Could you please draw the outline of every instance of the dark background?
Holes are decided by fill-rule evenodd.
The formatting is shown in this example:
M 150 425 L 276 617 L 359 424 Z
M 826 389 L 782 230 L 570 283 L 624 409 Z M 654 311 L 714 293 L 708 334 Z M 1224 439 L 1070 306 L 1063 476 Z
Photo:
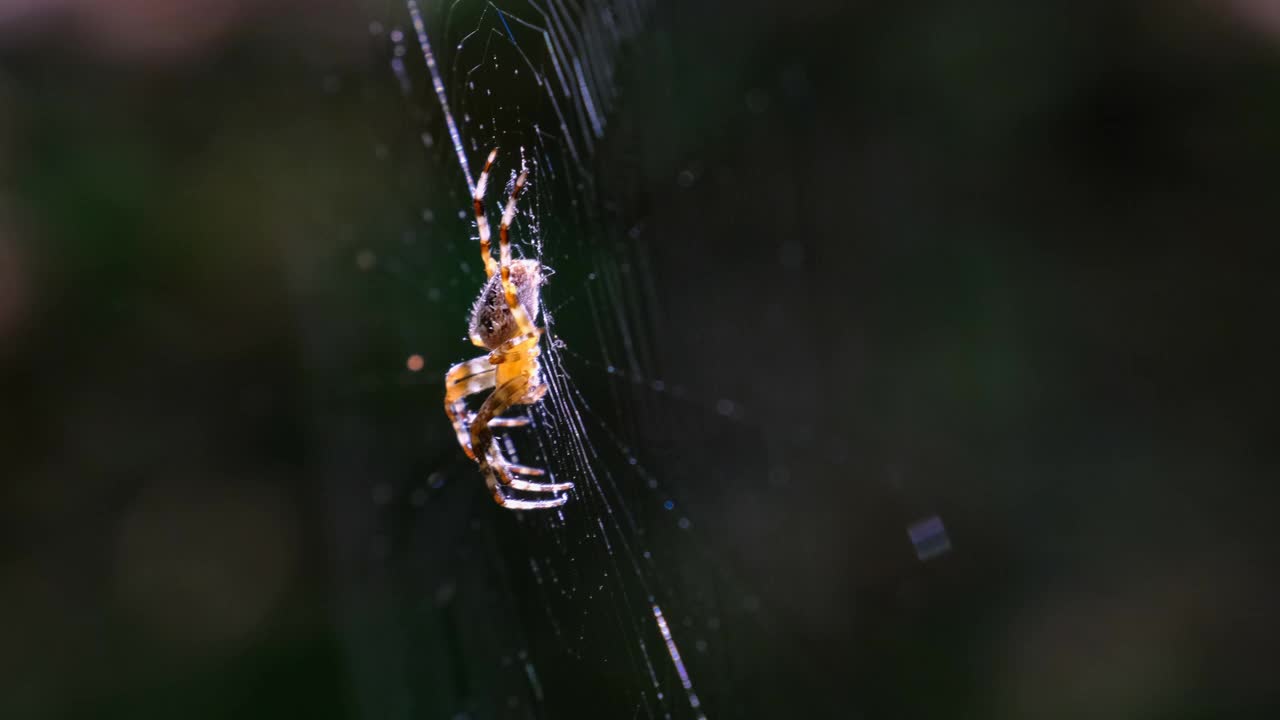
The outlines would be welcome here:
M 417 62 L 418 94 L 402 97 L 369 20 L 406 24 L 398 4 L 86 2 L 0 2 L 0 716 L 9 717 L 687 717 L 690 710 L 646 615 L 646 593 L 660 594 L 709 717 L 1268 717 L 1277 711 L 1273 446 L 1276 176 L 1280 161 L 1280 18 L 1269 2 L 864 4 L 686 3 L 660 8 L 617 59 L 619 92 L 605 141 L 590 161 L 591 192 L 543 195 L 558 245 L 548 244 L 564 363 L 593 412 L 594 465 L 616 494 L 585 488 L 560 522 L 505 513 L 490 504 L 438 411 L 441 371 L 470 352 L 460 335 L 477 280 L 458 269 L 473 250 L 449 147 L 422 152 L 423 126 L 443 137 Z M 595 325 L 591 311 L 619 307 L 645 348 L 635 384 L 602 370 L 622 324 Z M 954 549 L 930 561 L 917 560 L 905 527 L 937 514 Z M 617 537 L 642 538 L 658 560 L 634 566 L 601 548 Z M 552 597 L 529 571 L 530 559 L 565 576 L 574 593 Z M 591 295 L 592 271 L 643 300 Z M 658 701 L 637 652 L 644 643 L 666 697 Z M 688 533 L 660 505 L 671 496 L 694 525 Z M 422 374 L 404 369 L 412 352 L 427 358 Z M 634 525 L 601 510 L 610 496 Z M 424 201 L 440 222 L 420 222 Z

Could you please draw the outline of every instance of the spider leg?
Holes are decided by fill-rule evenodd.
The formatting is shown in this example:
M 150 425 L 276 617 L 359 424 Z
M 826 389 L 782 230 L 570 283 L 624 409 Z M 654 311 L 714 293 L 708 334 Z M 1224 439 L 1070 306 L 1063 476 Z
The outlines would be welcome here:
M 488 356 L 486 355 L 453 365 L 447 372 L 445 377 L 446 393 L 451 392 L 454 386 L 460 385 L 465 381 L 469 381 L 473 378 L 483 375 L 494 370 Z
M 534 482 L 522 479 L 518 476 L 523 475 L 539 477 L 546 474 L 544 470 L 527 466 L 515 464 L 506 461 L 496 449 L 490 449 L 486 472 L 495 475 L 499 483 L 514 490 L 545 493 L 572 489 L 575 485 L 571 482 L 558 482 L 546 483 Z
M 483 197 L 486 191 L 489 172 L 498 152 L 498 148 L 494 148 L 488 156 L 475 187 L 473 198 L 473 203 L 479 235 L 480 249 L 487 277 L 492 277 L 498 268 L 491 254 L 491 234 L 483 203 Z
M 495 365 L 535 359 L 540 355 L 540 349 L 537 343 L 542 332 L 541 328 L 534 328 L 533 332 L 517 336 L 501 344 L 489 354 L 488 358 L 491 365 Z
M 508 363 L 525 364 L 532 362 L 535 369 L 531 376 L 531 383 L 536 383 L 521 402 L 530 405 L 541 399 L 547 391 L 547 386 L 539 382 L 536 359 L 540 354 L 539 342 L 540 330 L 532 335 L 518 336 L 503 343 L 488 356 L 488 362 L 496 366 Z M 528 417 L 518 417 L 514 418 L 495 418 L 489 422 L 489 427 L 515 427 L 527 425 L 531 422 Z
M 573 489 L 574 485 L 572 482 L 544 483 L 536 483 L 522 480 L 511 475 L 511 471 L 516 469 L 525 470 L 533 470 L 522 466 L 504 464 L 500 465 L 490 465 L 486 473 L 486 477 L 495 477 L 499 487 L 508 487 L 514 490 L 539 493 L 553 493 Z
M 509 463 L 494 444 L 491 423 L 495 417 L 516 404 L 526 404 L 540 398 L 545 392 L 545 386 L 530 387 L 530 375 L 522 374 L 509 380 L 498 388 L 485 400 L 472 422 L 470 429 L 472 450 L 480 460 L 486 478 L 499 504 L 507 504 L 497 497 L 501 494 L 501 486 L 528 492 L 555 492 L 571 489 L 574 483 L 535 483 L 520 479 L 514 475 L 545 475 L 545 470 Z
M 521 427 L 529 425 L 531 421 L 529 417 L 521 416 L 522 417 L 502 418 L 495 418 L 488 423 L 491 428 L 502 428 Z
M 540 352 L 536 344 L 531 344 L 531 348 L 504 353 L 497 351 L 492 353 L 487 357 L 492 366 L 507 363 L 536 362 L 535 358 L 539 356 Z M 537 340 L 536 336 L 532 339 Z
M 496 380 L 496 372 L 486 355 L 453 366 L 446 374 L 445 382 L 446 388 L 444 403 L 445 410 L 454 428 L 459 444 L 471 460 L 477 460 L 470 446 L 469 418 L 470 414 L 465 406 L 465 397 L 492 388 Z
M 506 302 L 516 322 L 520 335 L 534 333 L 536 329 L 522 305 L 518 302 L 515 285 L 510 278 L 510 266 L 512 261 L 509 234 L 509 229 L 515 215 L 517 201 L 524 188 L 527 178 L 527 172 L 521 172 L 516 181 L 503 214 L 499 230 L 500 250 L 500 270 Z
M 469 427 L 473 416 L 466 408 L 465 399 L 474 394 L 493 388 L 497 374 L 487 355 L 452 366 L 446 375 L 445 410 L 453 425 L 460 445 L 471 459 L 476 459 L 470 447 L 471 439 Z M 527 426 L 532 421 L 528 416 L 508 418 L 495 418 L 489 421 L 490 428 L 507 428 Z M 531 476 L 544 474 L 542 470 L 507 464 L 513 471 Z
M 537 357 L 541 353 L 537 343 L 538 336 L 518 336 L 505 342 L 488 355 L 452 367 L 446 377 L 446 408 L 464 396 L 493 387 L 496 383 L 497 376 L 490 378 L 480 377 L 487 373 L 496 373 L 496 365 Z M 528 425 L 531 420 L 527 417 L 504 418 L 496 417 L 489 422 L 490 427 L 519 427 Z M 464 395 L 451 395 L 448 389 L 464 380 L 474 383 L 477 379 L 485 385 L 470 386 Z M 530 345 L 527 349 L 513 350 L 523 344 Z M 535 398 L 525 404 L 530 404 L 542 397 L 540 392 Z
M 492 473 L 486 473 L 486 480 L 495 501 L 504 508 L 514 510 L 524 510 L 547 509 L 561 506 L 568 502 L 568 495 L 560 495 L 552 499 L 538 500 L 525 500 L 508 497 L 502 493 Z

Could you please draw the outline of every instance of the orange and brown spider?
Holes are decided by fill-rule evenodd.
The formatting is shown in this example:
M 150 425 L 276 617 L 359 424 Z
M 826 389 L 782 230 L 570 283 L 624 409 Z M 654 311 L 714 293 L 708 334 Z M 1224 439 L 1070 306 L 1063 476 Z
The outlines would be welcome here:
M 483 201 L 490 169 L 498 152 L 496 147 L 489 155 L 477 183 L 473 199 L 482 257 L 488 278 L 471 310 L 469 333 L 472 344 L 491 351 L 486 355 L 452 366 L 446 375 L 445 408 L 464 452 L 479 465 L 495 501 L 507 509 L 540 509 L 560 506 L 567 502 L 568 494 L 557 494 L 549 499 L 524 499 L 508 494 L 512 490 L 534 493 L 557 493 L 574 488 L 571 482 L 532 482 L 521 477 L 544 477 L 544 470 L 508 462 L 494 442 L 493 428 L 528 425 L 529 417 L 503 418 L 499 415 L 516 405 L 531 405 L 541 400 L 548 390 L 540 376 L 539 343 L 543 330 L 533 325 L 539 311 L 541 285 L 546 283 L 542 265 L 536 260 L 512 258 L 508 231 L 515 214 L 517 200 L 527 180 L 527 171 L 519 174 L 505 208 L 499 230 L 500 262 L 495 262 L 491 255 L 490 232 Z M 473 414 L 466 406 L 466 397 L 492 388 L 492 392 Z

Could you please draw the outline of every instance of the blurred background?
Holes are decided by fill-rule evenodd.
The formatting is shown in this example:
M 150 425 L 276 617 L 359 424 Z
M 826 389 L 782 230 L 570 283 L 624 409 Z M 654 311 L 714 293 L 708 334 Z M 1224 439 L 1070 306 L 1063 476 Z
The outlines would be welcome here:
M 475 168 L 488 142 L 540 147 L 523 237 L 557 273 L 544 294 L 560 344 L 548 362 L 567 379 L 543 416 L 541 462 L 581 485 L 562 515 L 510 514 L 491 504 L 439 408 L 444 369 L 470 356 L 464 321 L 480 282 L 464 183 L 404 5 L 389 2 L 0 0 L 0 716 L 8 718 L 168 717 L 455 718 L 674 717 L 1275 717 L 1278 547 L 1273 538 L 1275 233 L 1280 142 L 1280 6 L 1269 0 L 1027 3 L 1004 0 L 900 6 L 832 2 L 622 3 L 625 38 L 607 21 L 579 40 L 607 127 L 573 156 L 528 76 L 493 74 L 522 50 L 551 78 L 543 37 L 484 3 L 422 4 Z M 686 690 L 651 614 L 663 606 L 692 681 Z M 480 113 L 489 91 L 527 103 Z M 588 2 L 565 12 L 588 20 L 605 5 Z

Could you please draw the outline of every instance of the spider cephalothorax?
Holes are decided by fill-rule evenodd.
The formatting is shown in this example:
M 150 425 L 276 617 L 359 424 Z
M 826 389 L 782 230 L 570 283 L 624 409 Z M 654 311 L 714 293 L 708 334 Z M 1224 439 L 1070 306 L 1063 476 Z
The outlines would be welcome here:
M 525 185 L 527 174 L 523 172 L 516 179 L 499 228 L 500 262 L 495 262 L 491 254 L 489 224 L 482 205 L 489 172 L 498 150 L 494 149 L 489 155 L 475 189 L 473 199 L 483 261 L 488 279 L 472 309 L 468 335 L 474 345 L 492 351 L 488 354 L 453 366 L 446 375 L 445 408 L 464 452 L 479 464 L 496 503 L 511 509 L 536 509 L 562 506 L 569 497 L 558 492 L 574 487 L 570 482 L 534 482 L 522 478 L 545 476 L 546 471 L 509 462 L 494 442 L 493 428 L 528 425 L 528 417 L 503 418 L 498 416 L 515 405 L 531 405 L 541 400 L 548 390 L 541 378 L 539 361 L 541 329 L 534 325 L 539 309 L 540 287 L 546 282 L 542 265 L 536 260 L 512 259 L 508 232 L 515 215 L 516 202 Z M 466 397 L 489 389 L 494 390 L 474 413 L 467 408 Z M 558 493 L 549 499 L 524 499 L 510 495 L 511 490 L 533 493 Z

